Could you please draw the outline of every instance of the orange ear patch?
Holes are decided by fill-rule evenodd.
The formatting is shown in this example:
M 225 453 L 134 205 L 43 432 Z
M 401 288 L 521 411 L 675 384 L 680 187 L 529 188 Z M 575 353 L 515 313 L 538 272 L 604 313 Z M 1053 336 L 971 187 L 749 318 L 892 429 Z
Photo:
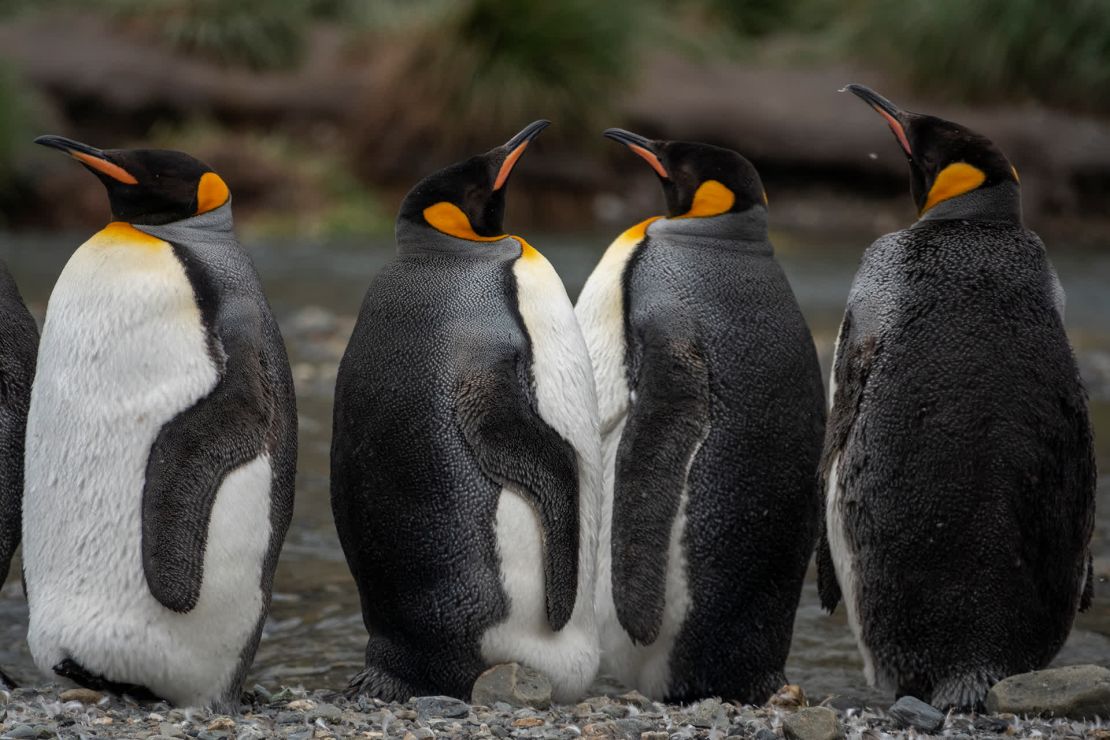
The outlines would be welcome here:
M 197 205 L 196 216 L 214 210 L 227 202 L 230 197 L 230 192 L 225 182 L 215 172 L 206 172 L 200 179 L 197 189 Z
M 694 194 L 690 210 L 678 218 L 706 217 L 718 215 L 725 213 L 731 209 L 735 201 L 735 194 L 726 186 L 715 180 L 707 180 L 700 185 Z
M 71 150 L 68 153 L 74 158 L 80 161 L 89 167 L 124 184 L 134 185 L 138 184 L 137 179 L 121 167 L 108 161 L 83 152 Z
M 929 191 L 926 202 L 921 212 L 927 211 L 939 203 L 978 188 L 986 179 L 985 173 L 978 168 L 964 162 L 956 162 L 945 167 L 936 177 Z
M 443 233 L 463 239 L 474 241 L 488 242 L 497 241 L 506 238 L 506 235 L 494 236 L 481 236 L 475 232 L 466 214 L 457 205 L 442 200 L 424 209 L 423 214 L 426 222 L 434 228 Z

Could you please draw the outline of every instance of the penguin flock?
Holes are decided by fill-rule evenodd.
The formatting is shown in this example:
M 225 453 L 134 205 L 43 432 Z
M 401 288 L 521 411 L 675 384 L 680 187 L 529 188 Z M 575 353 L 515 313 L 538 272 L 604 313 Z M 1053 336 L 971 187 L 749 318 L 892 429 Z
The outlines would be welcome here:
M 661 183 L 667 210 L 624 231 L 605 252 L 573 305 L 556 271 L 537 249 L 502 226 L 512 168 L 549 122 L 537 120 L 501 146 L 425 177 L 404 198 L 396 226 L 397 254 L 370 284 L 337 376 L 331 454 L 331 502 L 340 542 L 358 590 L 368 638 L 364 666 L 346 690 L 390 700 L 441 694 L 468 700 L 476 678 L 494 664 L 518 661 L 546 674 L 560 703 L 581 698 L 600 671 L 658 701 L 687 702 L 711 696 L 748 704 L 764 703 L 781 686 L 804 575 L 815 552 L 820 600 L 830 612 L 842 601 L 870 684 L 943 707 L 978 708 L 995 681 L 1051 662 L 1094 592 L 1091 553 L 1096 474 L 1087 400 L 1063 325 L 1064 293 L 1039 238 L 1022 225 L 1019 174 L 992 141 L 953 122 L 903 110 L 865 86 L 849 85 L 890 127 L 909 164 L 918 222 L 876 241 L 864 254 L 848 298 L 826 396 L 812 337 L 768 237 L 767 197 L 754 165 L 736 152 L 702 143 L 652 140 L 618 128 L 604 133 L 644 160 Z M 160 150 L 101 150 L 60 136 L 35 140 L 75 159 L 104 183 L 114 220 L 75 251 L 52 289 L 41 337 L 9 273 L 0 270 L 0 583 L 22 538 L 22 578 L 29 608 L 28 644 L 36 664 L 51 680 L 180 705 L 236 706 L 267 617 L 277 561 L 292 516 L 297 435 L 295 392 L 283 341 L 250 259 L 234 236 L 229 188 L 213 170 L 185 153 Z

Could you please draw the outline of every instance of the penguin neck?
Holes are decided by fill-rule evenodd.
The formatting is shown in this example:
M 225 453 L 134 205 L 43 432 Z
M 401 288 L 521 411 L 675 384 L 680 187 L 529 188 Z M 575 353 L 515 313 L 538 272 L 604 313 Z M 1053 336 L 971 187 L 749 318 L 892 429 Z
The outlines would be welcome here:
M 992 221 L 1022 224 L 1022 212 L 1019 186 L 1010 180 L 987 188 L 979 188 L 939 203 L 921 215 L 916 225 L 932 221 L 956 220 L 979 221 Z
M 160 225 L 131 224 L 135 229 L 172 243 L 184 244 L 229 239 L 234 241 L 234 226 L 230 199 L 220 207 L 192 217 Z
M 475 241 L 450 235 L 428 226 L 412 222 L 405 219 L 398 219 L 395 230 L 398 254 L 439 254 L 470 258 L 515 258 L 521 255 L 522 245 L 517 239 L 509 235 L 493 241 Z
M 761 206 L 754 206 L 742 212 L 705 217 L 692 217 L 662 218 L 652 222 L 647 229 L 648 236 L 665 236 L 681 240 L 695 240 L 700 244 L 705 243 L 733 249 L 770 254 L 771 248 L 768 234 L 767 211 Z

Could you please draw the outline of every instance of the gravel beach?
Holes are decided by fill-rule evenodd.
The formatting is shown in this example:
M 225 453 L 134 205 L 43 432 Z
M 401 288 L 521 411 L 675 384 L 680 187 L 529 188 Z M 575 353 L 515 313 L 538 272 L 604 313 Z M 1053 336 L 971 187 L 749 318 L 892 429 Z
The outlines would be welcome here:
M 259 685 L 247 693 L 237 712 L 220 713 L 199 709 L 175 709 L 163 703 L 140 704 L 82 689 L 26 688 L 0 693 L 0 738 L 195 738 L 209 740 L 260 738 L 396 738 L 400 740 L 423 740 L 427 738 L 628 738 L 646 740 L 757 738 L 764 740 L 783 737 L 805 739 L 916 737 L 931 734 L 961 738 L 975 737 L 1110 738 L 1110 725 L 1066 720 L 1022 719 L 1013 715 L 945 715 L 942 727 L 931 732 L 906 726 L 887 710 L 866 707 L 846 697 L 830 698 L 817 707 L 738 707 L 712 698 L 689 706 L 657 704 L 636 693 L 589 698 L 576 705 L 537 710 L 498 703 L 491 707 L 473 706 L 445 697 L 422 697 L 398 705 L 365 698 L 350 701 L 332 692 L 284 688 L 273 692 Z

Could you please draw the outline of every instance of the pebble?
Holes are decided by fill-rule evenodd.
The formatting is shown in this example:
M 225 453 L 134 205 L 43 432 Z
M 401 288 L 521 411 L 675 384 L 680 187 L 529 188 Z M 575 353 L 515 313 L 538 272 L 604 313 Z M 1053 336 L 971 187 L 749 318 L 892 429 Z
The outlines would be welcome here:
M 307 713 L 310 720 L 323 719 L 332 722 L 340 721 L 342 717 L 342 710 L 333 704 L 325 703 L 321 703 Z
M 826 707 L 807 707 L 799 709 L 795 712 L 784 715 L 782 725 L 784 737 L 788 740 L 837 740 L 844 737 L 844 732 L 835 711 Z
M 1095 665 L 1078 665 L 1019 674 L 1002 680 L 989 690 L 985 703 L 987 710 L 992 713 L 1010 713 L 1021 715 L 1078 719 L 1110 718 L 1110 669 Z
M 413 699 L 416 708 L 416 712 L 419 717 L 425 719 L 433 717 L 460 718 L 466 718 L 470 711 L 470 707 L 467 703 L 448 696 L 424 696 Z
M 503 702 L 512 706 L 528 706 L 538 709 L 545 709 L 551 705 L 551 685 L 546 676 L 528 667 L 515 663 L 495 665 L 481 674 L 475 682 L 472 691 L 472 700 L 474 704 L 492 706 L 497 702 Z
M 93 690 L 79 687 L 66 690 L 59 694 L 59 699 L 64 702 L 77 701 L 86 704 L 96 704 L 103 698 L 103 694 Z
M 904 696 L 891 706 L 888 713 L 901 727 L 912 728 L 931 734 L 943 727 L 945 720 L 945 714 L 929 704 L 911 696 Z

